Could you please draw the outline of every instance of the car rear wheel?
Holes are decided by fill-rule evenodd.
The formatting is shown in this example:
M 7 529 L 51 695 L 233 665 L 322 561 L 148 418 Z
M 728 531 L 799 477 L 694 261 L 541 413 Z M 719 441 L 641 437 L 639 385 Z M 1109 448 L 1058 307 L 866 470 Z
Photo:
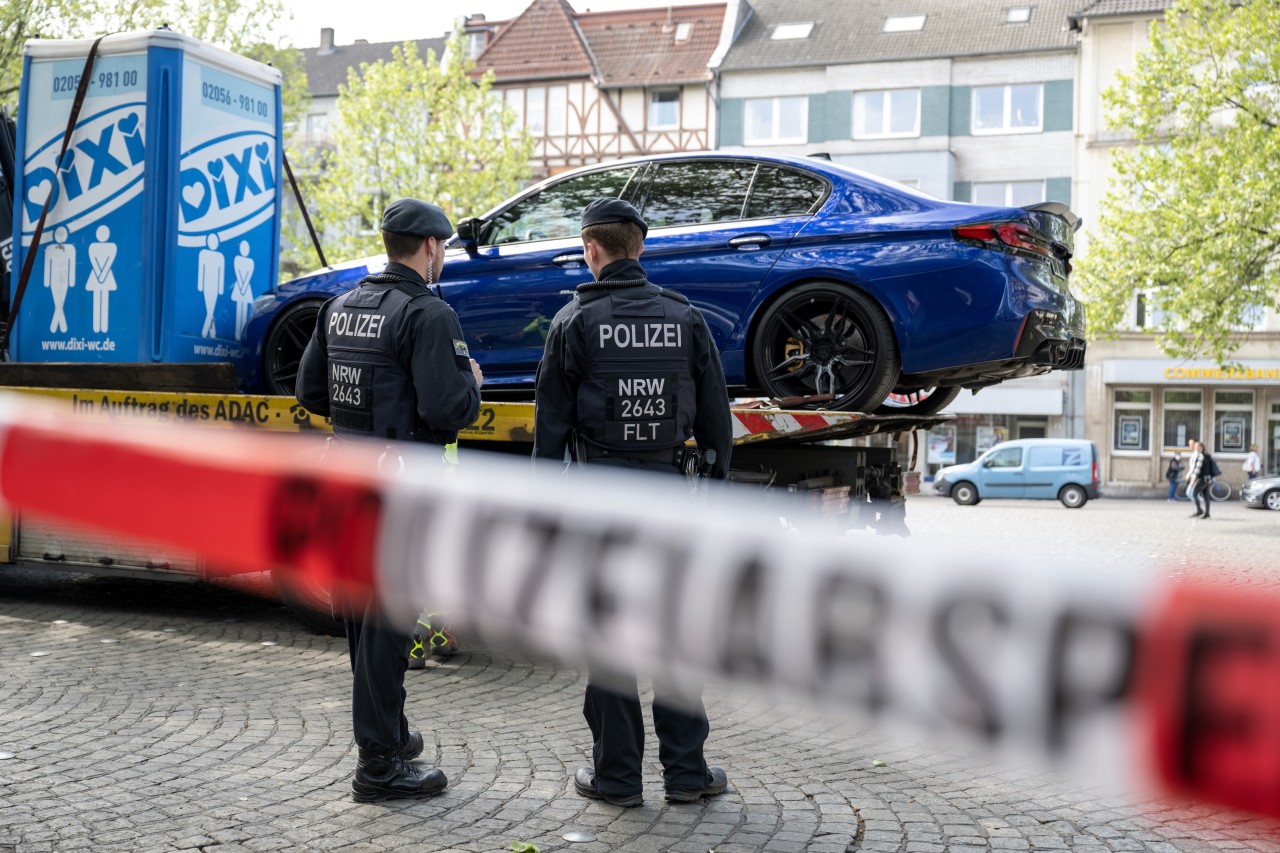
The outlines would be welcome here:
M 283 311 L 272 327 L 266 339 L 263 368 L 264 380 L 268 393 L 278 395 L 293 396 L 301 357 L 313 333 L 322 302 L 315 300 L 309 300 L 291 306 Z
M 1263 505 L 1268 509 L 1274 511 L 1280 511 L 1280 490 L 1273 489 L 1265 494 L 1263 501 Z
M 813 408 L 872 411 L 882 403 L 898 379 L 900 366 L 890 323 L 881 308 L 870 297 L 844 285 L 814 281 L 788 291 L 765 311 L 754 337 L 753 360 L 757 378 L 769 395 L 780 398 L 831 394 L 832 400 L 812 403 Z
M 972 484 L 965 481 L 954 484 L 952 491 L 952 496 L 956 503 L 963 505 L 974 505 L 978 503 L 980 499 L 976 487 Z
M 1087 502 L 1088 497 L 1084 489 L 1078 485 L 1070 484 L 1061 489 L 1058 497 L 1062 504 L 1069 508 L 1078 508 L 1083 506 Z
M 902 393 L 891 393 L 876 410 L 876 414 L 889 415 L 912 415 L 921 416 L 937 414 L 954 400 L 962 389 L 957 387 L 937 387 Z

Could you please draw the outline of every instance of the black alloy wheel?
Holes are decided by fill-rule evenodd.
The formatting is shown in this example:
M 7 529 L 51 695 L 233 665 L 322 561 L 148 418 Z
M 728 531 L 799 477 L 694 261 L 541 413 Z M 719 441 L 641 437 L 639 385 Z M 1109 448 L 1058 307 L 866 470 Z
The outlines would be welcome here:
M 263 373 L 265 386 L 270 394 L 294 397 L 296 380 L 302 355 L 313 333 L 322 302 L 315 300 L 308 300 L 291 306 L 283 312 L 273 325 L 267 337 L 263 359 Z
M 811 282 L 786 292 L 764 312 L 753 339 L 753 362 L 758 381 L 769 395 L 776 398 L 831 394 L 832 400 L 815 403 L 809 407 L 851 411 L 873 411 L 883 402 L 899 376 L 900 366 L 892 330 L 885 314 L 873 299 L 851 288 L 837 283 Z
M 936 414 L 956 399 L 962 389 L 958 386 L 952 387 L 935 387 L 908 391 L 895 389 L 895 394 L 910 398 L 906 400 L 896 400 L 893 395 L 888 396 L 877 410 L 875 414 L 890 415 L 906 415 L 923 416 Z

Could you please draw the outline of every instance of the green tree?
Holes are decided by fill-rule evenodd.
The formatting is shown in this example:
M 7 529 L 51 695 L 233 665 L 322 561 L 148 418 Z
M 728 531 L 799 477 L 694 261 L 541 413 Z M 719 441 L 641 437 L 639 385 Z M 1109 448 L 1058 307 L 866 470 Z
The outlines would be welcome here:
M 324 230 L 325 252 L 334 260 L 378 253 L 382 249 L 377 224 L 382 207 L 398 197 L 420 197 L 440 205 L 454 219 L 481 213 L 514 191 L 527 176 L 534 142 L 527 131 L 514 129 L 514 116 L 489 97 L 492 74 L 472 80 L 473 62 L 467 59 L 458 35 L 450 41 L 443 65 L 431 51 L 422 59 L 411 41 L 393 49 L 393 59 L 351 69 L 338 98 L 339 122 L 333 133 L 334 149 L 324 154 L 313 207 Z
M 1179 0 L 1161 22 L 1153 22 L 1149 47 L 1103 97 L 1113 126 L 1130 130 L 1138 145 L 1115 152 L 1116 175 L 1080 270 L 1089 304 L 1090 331 L 1107 335 L 1123 327 L 1126 313 L 1139 293 L 1146 294 L 1147 306 L 1165 311 L 1165 320 L 1155 329 L 1167 353 L 1180 357 L 1207 356 L 1226 364 L 1242 340 L 1231 330 L 1246 326 L 1259 306 L 1276 306 L 1280 296 L 1280 80 L 1280 1 L 1270 0 Z

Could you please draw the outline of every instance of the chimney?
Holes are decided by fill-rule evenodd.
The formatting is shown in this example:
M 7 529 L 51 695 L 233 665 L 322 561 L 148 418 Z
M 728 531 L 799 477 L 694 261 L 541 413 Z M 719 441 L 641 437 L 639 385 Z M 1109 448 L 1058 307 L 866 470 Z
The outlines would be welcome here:
M 329 55 L 335 53 L 334 38 L 334 28 L 321 28 L 320 44 L 318 51 L 318 55 Z

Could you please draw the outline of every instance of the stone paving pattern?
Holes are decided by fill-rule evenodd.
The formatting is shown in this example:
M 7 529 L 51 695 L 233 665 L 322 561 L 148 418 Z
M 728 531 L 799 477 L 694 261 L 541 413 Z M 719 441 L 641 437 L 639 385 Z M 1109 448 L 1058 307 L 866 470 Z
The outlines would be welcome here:
M 518 840 L 548 851 L 812 851 L 816 853 L 1013 853 L 1072 850 L 1087 853 L 1249 851 L 1280 853 L 1280 824 L 1201 805 L 1137 803 L 1039 772 L 1013 769 L 921 743 L 899 742 L 857 724 L 708 690 L 712 726 L 707 758 L 728 771 L 731 793 L 698 805 L 665 805 L 652 734 L 646 762 L 646 806 L 628 811 L 574 795 L 571 773 L 589 760 L 589 735 L 581 714 L 583 679 L 577 668 L 517 652 L 466 648 L 461 655 L 408 674 L 410 720 L 425 731 L 427 758 L 450 776 L 447 793 L 425 801 L 362 805 L 349 799 L 355 752 L 349 730 L 349 671 L 343 639 L 310 634 L 274 601 L 214 586 L 78 576 L 0 566 L 0 749 L 17 755 L 0 763 L 0 853 L 52 851 L 502 851 Z M 1205 572 L 1243 571 L 1245 582 L 1274 582 L 1280 571 L 1253 548 L 1280 535 L 1280 515 L 1224 505 L 1209 526 L 1188 521 L 1186 504 L 1102 500 L 1074 512 L 1049 503 L 1007 502 L 955 508 L 948 499 L 918 498 L 908 518 L 920 537 L 943 542 L 1017 528 L 1066 554 L 1096 550 L 1173 561 L 1190 545 L 1212 555 Z M 595 843 L 570 844 L 561 837 L 572 829 L 597 835 Z

